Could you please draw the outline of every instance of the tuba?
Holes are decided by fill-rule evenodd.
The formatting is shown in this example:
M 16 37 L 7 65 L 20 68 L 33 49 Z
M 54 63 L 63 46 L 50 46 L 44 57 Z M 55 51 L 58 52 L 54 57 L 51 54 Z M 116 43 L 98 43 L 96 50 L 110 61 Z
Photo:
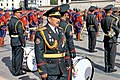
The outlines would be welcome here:
M 110 26 L 110 31 L 108 32 L 108 36 L 111 38 L 112 37 L 116 34 L 114 30 L 113 25 L 117 26 L 117 22 L 119 21 L 117 17 L 111 14 L 110 16 L 113 18 Z
M 116 26 L 117 26 L 119 21 L 119 18 L 111 14 L 111 16 L 113 19 L 112 24 L 114 21 L 115 23 L 114 22 L 115 25 Z
M 117 36 L 118 34 L 119 36 L 119 27 L 118 29 L 119 17 L 117 16 L 111 15 L 113 18 L 112 24 L 113 24 L 112 28 L 113 28 Z

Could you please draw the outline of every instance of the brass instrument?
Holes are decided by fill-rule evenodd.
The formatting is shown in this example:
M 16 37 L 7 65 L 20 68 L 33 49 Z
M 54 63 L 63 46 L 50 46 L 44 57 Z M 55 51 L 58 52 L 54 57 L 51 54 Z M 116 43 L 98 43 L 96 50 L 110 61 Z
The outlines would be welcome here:
M 113 24 L 116 26 L 118 25 L 119 19 L 119 18 L 111 14 L 111 16 L 113 19 L 110 26 L 110 30 L 107 35 L 108 36 L 111 38 L 112 37 L 115 35 L 116 35 L 116 34 L 113 28 Z M 113 22 L 115 21 L 115 25 Z
M 0 22 L 0 29 L 4 24 L 4 22 Z
M 110 31 L 109 31 L 107 36 L 111 37 L 110 38 L 114 36 L 116 34 L 114 30 L 111 28 Z
M 111 14 L 111 16 L 113 19 L 112 24 L 113 22 L 114 20 L 115 22 L 115 26 L 117 26 L 119 21 L 119 18 Z

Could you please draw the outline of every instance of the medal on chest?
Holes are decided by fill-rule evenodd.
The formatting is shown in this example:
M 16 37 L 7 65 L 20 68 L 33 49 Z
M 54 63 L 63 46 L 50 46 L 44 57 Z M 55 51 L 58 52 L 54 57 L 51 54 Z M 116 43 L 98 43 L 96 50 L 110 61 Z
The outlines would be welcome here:
M 54 40 L 51 35 L 50 33 L 51 33 L 50 31 L 48 35 L 49 41 L 50 42 L 54 42 Z
M 66 42 L 66 38 L 63 32 L 62 35 L 62 47 L 64 47 Z

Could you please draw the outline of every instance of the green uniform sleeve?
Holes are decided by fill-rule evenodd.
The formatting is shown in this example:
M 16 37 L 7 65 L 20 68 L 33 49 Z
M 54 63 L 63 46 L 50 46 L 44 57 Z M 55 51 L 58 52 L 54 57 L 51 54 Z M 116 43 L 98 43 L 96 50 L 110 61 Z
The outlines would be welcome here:
M 18 34 L 18 35 L 22 46 L 26 46 L 25 45 L 24 39 L 25 39 L 24 35 L 24 31 L 22 27 L 22 23 L 19 21 L 17 25 L 16 24 L 17 28 L 16 26 Z
M 35 41 L 34 39 L 35 45 L 34 44 L 35 48 L 35 53 L 37 65 L 39 74 L 42 74 L 40 75 L 47 73 L 46 64 L 44 57 L 45 47 L 44 41 L 42 37 L 43 36 L 41 36 L 39 31 L 38 30 L 35 34 Z
M 68 27 L 66 29 L 66 35 L 68 47 L 70 54 L 71 58 L 75 58 L 76 56 L 76 54 L 73 40 L 72 27 L 72 25 L 68 25 Z

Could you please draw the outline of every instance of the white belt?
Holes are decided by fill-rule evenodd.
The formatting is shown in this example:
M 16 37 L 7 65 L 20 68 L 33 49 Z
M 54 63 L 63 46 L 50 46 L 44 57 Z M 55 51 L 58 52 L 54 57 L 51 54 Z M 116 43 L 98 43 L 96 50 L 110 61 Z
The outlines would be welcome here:
M 18 35 L 11 35 L 11 37 L 18 37 Z

